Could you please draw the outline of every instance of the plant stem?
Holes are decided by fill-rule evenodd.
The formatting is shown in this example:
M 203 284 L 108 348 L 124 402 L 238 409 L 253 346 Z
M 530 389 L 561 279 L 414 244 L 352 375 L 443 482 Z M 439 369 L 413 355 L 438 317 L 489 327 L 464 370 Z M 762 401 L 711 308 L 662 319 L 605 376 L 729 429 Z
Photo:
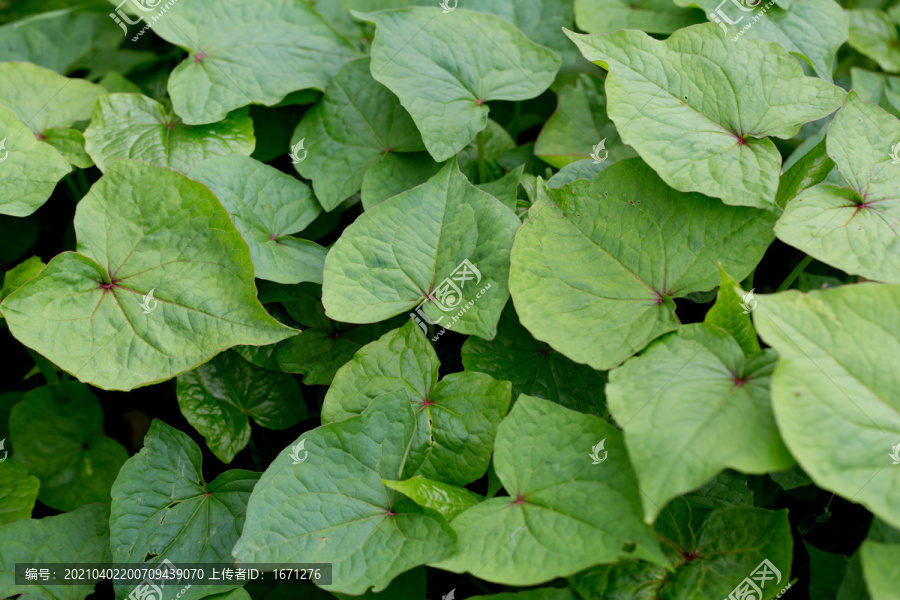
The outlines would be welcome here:
M 479 176 L 479 183 L 486 183 L 486 169 L 484 153 L 485 153 L 485 147 L 484 132 L 483 130 L 477 134 L 477 153 Z
M 797 278 L 802 271 L 806 268 L 813 259 L 811 256 L 806 256 L 789 275 L 777 289 L 775 293 L 783 291 L 789 288 Z

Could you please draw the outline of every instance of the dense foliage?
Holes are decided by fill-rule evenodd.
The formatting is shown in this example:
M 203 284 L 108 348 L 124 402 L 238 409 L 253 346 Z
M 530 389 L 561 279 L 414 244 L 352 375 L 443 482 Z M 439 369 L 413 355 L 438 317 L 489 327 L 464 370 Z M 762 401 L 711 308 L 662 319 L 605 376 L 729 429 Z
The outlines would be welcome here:
M 0 0 L 0 349 L 0 599 L 136 598 L 133 585 L 94 577 L 76 586 L 26 585 L 15 577 L 16 563 L 257 564 L 331 563 L 332 583 L 295 587 L 273 580 L 168 586 L 150 600 L 338 598 L 549 600 L 898 599 L 900 573 L 900 4 L 888 0 L 177 0 Z

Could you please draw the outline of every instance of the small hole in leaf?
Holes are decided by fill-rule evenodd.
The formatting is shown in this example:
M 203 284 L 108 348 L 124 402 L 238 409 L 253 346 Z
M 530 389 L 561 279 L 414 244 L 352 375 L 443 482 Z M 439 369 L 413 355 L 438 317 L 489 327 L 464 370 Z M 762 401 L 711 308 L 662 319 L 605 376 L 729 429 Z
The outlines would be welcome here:
M 165 507 L 168 509 L 170 509 L 176 506 L 181 503 L 181 501 L 175 500 Z
M 144 557 L 143 562 L 148 562 L 154 558 L 155 558 L 159 556 L 157 553 L 147 552 Z
M 637 544 L 633 542 L 625 542 L 621 548 L 621 552 L 630 554 L 634 552 L 637 548 Z

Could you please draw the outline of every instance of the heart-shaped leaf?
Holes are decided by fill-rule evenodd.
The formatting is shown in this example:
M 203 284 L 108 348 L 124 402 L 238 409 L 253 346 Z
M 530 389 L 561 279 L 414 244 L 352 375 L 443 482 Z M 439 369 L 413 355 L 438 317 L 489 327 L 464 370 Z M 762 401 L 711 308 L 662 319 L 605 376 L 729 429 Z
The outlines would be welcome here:
M 561 2 L 554 0 L 532 0 L 524 3 L 513 0 L 482 0 L 475 3 L 466 3 L 465 8 L 477 11 L 495 14 L 513 25 L 534 42 L 552 49 L 562 57 L 563 65 L 575 62 L 578 52 L 559 34 L 562 27 L 572 28 L 574 13 L 573 3 L 568 0 Z M 433 3 L 423 1 L 418 4 L 429 5 Z
M 892 451 L 900 439 L 900 400 L 896 393 L 896 370 L 888 358 L 900 355 L 900 285 L 860 284 L 802 294 L 794 291 L 760 297 L 752 318 L 761 337 L 779 353 L 779 361 L 772 379 L 772 402 L 777 423 L 786 445 L 799 464 L 818 486 L 860 503 L 893 526 L 900 527 L 900 498 L 891 492 L 900 484 L 900 470 L 892 466 Z
M 587 33 L 609 33 L 623 29 L 636 29 L 651 33 L 669 34 L 683 27 L 702 22 L 703 16 L 699 11 L 680 6 L 670 0 L 575 0 L 575 16 L 578 27 Z
M 851 71 L 852 89 L 862 100 L 876 104 L 895 116 L 900 117 L 900 77 L 873 72 L 854 67 Z
M 491 342 L 474 337 L 468 338 L 462 348 L 462 361 L 466 370 L 486 373 L 499 380 L 510 381 L 512 385 L 512 398 L 517 398 L 522 394 L 547 399 L 574 410 L 606 418 L 608 414 L 603 393 L 607 380 L 606 373 L 573 362 L 544 343 L 536 341 L 520 323 L 511 302 L 504 310 L 498 324 L 497 335 Z
M 50 144 L 38 140 L 30 130 L 20 122 L 13 111 L 0 104 L 0 168 L 0 214 L 22 217 L 32 214 L 46 202 L 61 179 L 71 171 L 68 161 Z
M 451 519 L 460 512 L 484 500 L 482 496 L 471 492 L 465 488 L 442 482 L 431 480 L 417 476 L 404 481 L 393 481 L 385 480 L 384 484 L 390 488 L 400 492 L 414 501 L 421 506 L 435 510 L 447 519 Z
M 509 496 L 488 499 L 459 514 L 450 522 L 459 539 L 457 552 L 449 558 L 432 565 L 449 571 L 477 573 L 480 579 L 510 585 L 534 585 L 572 574 L 591 566 L 624 558 L 642 558 L 663 565 L 669 564 L 660 551 L 651 528 L 641 522 L 639 492 L 619 431 L 598 417 L 574 412 L 549 401 L 522 395 L 500 426 L 495 443 L 494 468 Z M 591 448 L 603 456 L 599 464 L 591 459 Z
M 295 165 L 298 172 L 306 178 L 312 180 L 316 195 L 326 210 L 332 210 L 359 190 L 367 171 L 393 153 L 408 153 L 425 151 L 422 138 L 409 115 L 391 91 L 372 78 L 369 67 L 370 59 L 365 58 L 346 63 L 329 85 L 322 99 L 306 113 L 293 135 L 292 148 L 302 140 L 305 159 Z
M 840 106 L 844 91 L 817 78 L 805 77 L 799 64 L 783 47 L 773 43 L 750 39 L 733 44 L 713 22 L 679 29 L 665 41 L 657 41 L 641 31 L 627 30 L 609 34 L 583 35 L 567 32 L 585 57 L 610 71 L 605 84 L 609 107 L 608 112 L 624 142 L 634 148 L 665 182 L 680 191 L 694 191 L 718 198 L 727 204 L 772 208 L 774 204 L 781 156 L 769 136 L 787 139 L 795 135 L 803 123 L 825 117 Z M 765 65 L 765 69 L 747 69 L 747 65 Z
M 39 492 L 40 480 L 36 477 L 29 474 L 25 466 L 13 460 L 5 460 L 0 465 L 0 525 L 30 517 Z
M 21 593 L 20 598 L 28 600 L 80 600 L 91 594 L 99 578 L 90 579 L 90 573 L 86 576 L 87 583 L 76 585 L 67 585 L 63 588 L 31 585 L 17 585 L 15 581 L 15 563 L 42 563 L 93 564 L 110 562 L 108 513 L 107 507 L 99 504 L 90 504 L 71 512 L 40 519 L 23 519 L 0 527 L 0 596 L 8 597 Z
M 864 55 L 869 57 L 876 61 L 881 68 L 889 72 L 900 72 L 900 48 L 898 48 L 898 38 L 897 27 L 889 15 L 883 11 L 872 8 L 846 10 L 846 14 L 849 20 L 849 45 Z
M 418 425 L 416 435 L 410 448 L 409 476 L 419 473 L 428 478 L 460 485 L 465 485 L 483 476 L 489 464 L 494 434 L 510 403 L 510 383 L 497 381 L 483 373 L 468 372 L 451 374 L 438 382 L 439 361 L 433 348 L 414 321 L 409 321 L 401 328 L 393 331 L 358 351 L 351 361 L 339 369 L 322 405 L 322 422 L 327 423 L 351 417 L 364 411 L 375 398 L 398 389 L 404 389 L 415 411 Z
M 257 301 L 249 250 L 220 204 L 205 187 L 174 171 L 136 161 L 116 161 L 79 204 L 74 221 L 79 253 L 66 252 L 54 258 L 41 273 L 2 301 L 0 308 L 15 338 L 82 380 L 106 389 L 128 389 L 169 378 L 197 366 L 228 347 L 240 344 L 263 345 L 281 340 L 295 333 L 269 316 Z
M 454 533 L 438 513 L 421 507 L 384 485 L 383 479 L 395 480 L 401 478 L 409 447 L 415 434 L 416 418 L 404 391 L 399 390 L 377 399 L 360 415 L 308 431 L 293 447 L 282 452 L 263 474 L 250 499 L 243 534 L 234 549 L 234 555 L 240 563 L 330 562 L 333 566 L 333 583 L 327 590 L 358 595 L 372 588 L 376 592 L 383 590 L 398 575 L 420 564 L 441 559 L 450 553 L 456 541 Z
M 454 161 L 450 161 L 442 170 L 425 184 L 394 197 L 367 211 L 348 227 L 330 250 L 325 263 L 323 302 L 329 318 L 348 323 L 372 323 L 409 311 L 426 301 L 424 309 L 431 321 L 463 333 L 493 338 L 500 313 L 508 298 L 509 249 L 520 222 L 514 213 L 490 195 L 472 186 L 461 173 Z
M 185 125 L 176 115 L 168 114 L 160 102 L 139 94 L 110 94 L 101 98 L 94 109 L 92 122 L 85 132 L 86 149 L 97 165 L 104 172 L 108 170 L 112 162 L 118 159 L 137 159 L 185 173 L 207 158 L 235 153 L 249 155 L 255 148 L 253 125 L 246 108 L 232 112 L 219 123 L 199 126 Z
M 276 430 L 284 429 L 293 426 L 308 416 L 299 385 L 292 376 L 255 367 L 235 353 L 226 351 L 194 370 L 178 376 L 177 393 L 180 408 L 188 422 L 203 435 L 214 454 L 225 463 L 229 463 L 237 453 L 245 447 L 251 438 L 250 417 L 260 426 Z
M 531 41 L 510 23 L 497 16 L 458 8 L 444 15 L 438 7 L 414 7 L 375 13 L 352 14 L 377 25 L 372 50 L 371 70 L 374 77 L 396 94 L 417 125 L 426 148 L 435 160 L 441 162 L 459 153 L 487 124 L 488 107 L 484 103 L 494 100 L 524 100 L 538 96 L 550 86 L 560 66 L 560 59 L 554 52 Z M 454 49 L 449 52 L 434 52 L 436 45 Z M 430 81 L 423 91 L 423 76 Z
M 633 149 L 623 144 L 615 127 L 606 114 L 606 100 L 602 82 L 594 77 L 582 73 L 573 85 L 567 85 L 560 90 L 557 110 L 547 121 L 535 143 L 534 154 L 553 166 L 560 168 L 579 160 L 591 158 L 592 153 L 602 160 L 613 162 L 636 155 Z M 603 141 L 603 148 L 593 149 Z
M 188 57 L 172 71 L 167 84 L 175 112 L 189 125 L 213 123 L 223 120 L 232 110 L 251 104 L 276 105 L 291 92 L 308 88 L 323 89 L 344 63 L 359 56 L 359 51 L 336 31 L 307 2 L 285 2 L 281 0 L 187 0 L 171 5 L 152 30 L 167 41 L 188 51 Z M 147 12 L 157 13 L 159 9 L 154 8 Z
M 674 0 L 681 6 L 696 5 L 718 23 L 732 43 L 739 43 L 746 39 L 757 39 L 775 42 L 807 62 L 823 80 L 832 83 L 833 60 L 836 51 L 848 39 L 848 19 L 841 5 L 832 0 L 793 0 L 788 7 L 784 1 L 772 0 L 755 0 L 724 2 L 720 0 Z M 810 28 L 809 23 L 816 23 Z
M 725 331 L 708 324 L 691 324 L 657 340 L 641 353 L 610 372 L 606 393 L 610 410 L 617 422 L 625 431 L 625 442 L 640 483 L 646 523 L 652 523 L 668 500 L 698 487 L 725 468 L 733 468 L 745 473 L 762 473 L 787 469 L 794 463 L 778 434 L 769 399 L 769 380 L 776 358 L 773 352 L 765 351 L 746 357 L 737 342 Z
M 316 243 L 290 236 L 305 229 L 320 214 L 321 210 L 310 189 L 297 179 L 251 158 L 237 155 L 229 155 L 206 160 L 191 170 L 188 177 L 206 185 L 216 196 L 231 216 L 235 226 L 249 246 L 256 277 L 288 284 L 310 281 L 321 284 L 326 250 Z
M 510 287 L 521 322 L 538 340 L 545 341 L 571 359 L 602 371 L 616 366 L 662 334 L 676 328 L 673 298 L 716 287 L 720 279 L 719 263 L 742 279 L 753 269 L 772 240 L 771 227 L 775 217 L 766 211 L 725 205 L 698 194 L 686 194 L 670 189 L 639 157 L 615 163 L 590 181 L 577 180 L 556 191 L 543 186 L 513 246 Z
M 900 152 L 900 121 L 877 106 L 862 101 L 852 90 L 828 130 L 827 150 L 848 187 L 840 187 L 824 183 L 808 188 L 790 203 L 775 228 L 776 235 L 783 241 L 826 263 L 852 274 L 858 274 L 877 281 L 900 283 L 900 161 L 894 159 Z
M 231 563 L 231 551 L 242 530 L 248 499 L 260 474 L 236 469 L 224 472 L 209 483 L 204 482 L 201 467 L 202 461 L 200 448 L 185 434 L 155 419 L 145 437 L 143 449 L 125 463 L 112 489 L 112 502 L 109 526 L 113 562 L 150 567 L 168 560 L 174 563 Z M 194 600 L 227 590 L 227 586 L 195 584 L 182 595 L 181 599 Z M 134 587 L 119 583 L 116 587 L 116 598 L 125 598 Z
M 25 398 L 13 408 L 10 418 L 11 445 L 15 448 L 14 458 L 27 467 L 30 473 L 41 479 L 39 498 L 43 504 L 62 511 L 71 511 L 85 504 L 95 502 L 109 502 L 111 487 L 128 455 L 127 450 L 116 441 L 102 434 L 103 424 L 103 411 L 98 400 L 86 385 L 75 382 L 68 382 L 38 388 L 26 394 Z

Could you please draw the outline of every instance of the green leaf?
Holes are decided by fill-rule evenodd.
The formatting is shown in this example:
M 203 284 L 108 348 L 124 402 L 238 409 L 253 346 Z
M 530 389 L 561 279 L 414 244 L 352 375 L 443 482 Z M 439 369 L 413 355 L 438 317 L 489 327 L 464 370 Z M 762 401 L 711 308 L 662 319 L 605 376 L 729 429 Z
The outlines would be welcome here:
M 731 43 L 741 43 L 746 39 L 756 39 L 775 42 L 813 67 L 817 75 L 828 83 L 832 83 L 833 62 L 836 50 L 848 39 L 848 19 L 840 4 L 832 0 L 793 0 L 789 5 L 783 0 L 766 2 L 758 1 L 754 6 L 750 1 L 740 6 L 737 2 L 724 4 L 720 0 L 675 0 L 676 4 L 684 6 L 690 4 L 700 6 L 711 18 L 715 17 Z
M 332 210 L 359 190 L 367 171 L 394 153 L 409 153 L 425 151 L 422 138 L 409 115 L 390 91 L 371 77 L 368 58 L 362 58 L 345 64 L 329 85 L 322 99 L 307 112 L 295 131 L 291 142 L 292 148 L 301 141 L 306 141 L 302 147 L 309 155 L 294 166 L 303 177 L 312 180 L 317 197 L 326 210 Z
M 385 486 L 382 479 L 395 480 L 401 478 L 408 449 L 415 433 L 416 419 L 405 393 L 400 390 L 374 400 L 363 414 L 306 432 L 292 448 L 281 452 L 263 475 L 250 498 L 243 534 L 233 551 L 239 562 L 329 562 L 333 564 L 333 583 L 327 590 L 358 595 L 372 588 L 376 592 L 383 590 L 399 574 L 421 564 L 441 559 L 449 554 L 455 543 L 455 534 L 438 513 L 418 506 Z M 298 465 L 293 458 L 302 450 L 304 458 Z
M 612 162 L 635 156 L 634 150 L 623 144 L 615 127 L 607 116 L 606 98 L 601 80 L 586 74 L 580 74 L 574 85 L 566 85 L 560 90 L 557 110 L 547 121 L 535 143 L 534 154 L 552 166 L 560 168 L 580 160 L 590 158 L 598 142 L 604 141 L 604 148 L 597 151 L 598 156 Z
M 338 371 L 322 405 L 322 422 L 329 423 L 361 414 L 379 396 L 400 389 L 405 390 L 416 414 L 417 432 L 409 451 L 410 456 L 408 477 L 418 473 L 428 478 L 463 486 L 483 476 L 489 464 L 494 436 L 510 402 L 510 383 L 497 381 L 483 373 L 466 372 L 450 374 L 438 382 L 439 362 L 434 349 L 413 321 L 408 321 L 403 327 L 388 333 L 359 350 L 351 360 Z
M 545 344 L 534 339 L 520 323 L 511 302 L 504 310 L 498 323 L 497 336 L 489 342 L 472 336 L 462 346 L 462 362 L 466 370 L 486 373 L 499 380 L 511 382 L 513 399 L 523 394 L 550 400 L 573 410 L 606 418 L 608 414 L 603 391 L 607 381 L 606 373 L 596 371 L 585 365 L 575 363 Z
M 419 600 L 425 597 L 427 584 L 425 568 L 420 566 L 403 573 L 396 577 L 387 588 L 379 592 L 368 591 L 360 596 L 355 596 L 339 593 L 329 594 L 322 592 L 317 588 L 312 588 L 322 594 L 327 594 L 328 600 L 334 597 L 340 600 Z M 286 600 L 294 600 L 294 597 Z
M 260 426 L 276 430 L 286 429 L 305 419 L 308 415 L 299 386 L 292 376 L 255 367 L 235 353 L 226 351 L 194 370 L 178 376 L 176 391 L 181 412 L 192 426 L 203 435 L 214 454 L 226 464 L 249 443 L 251 433 L 250 416 Z
M 871 600 L 889 600 L 896 595 L 896 583 L 900 574 L 900 532 L 888 526 L 876 518 L 872 523 L 868 536 L 859 549 L 862 569 Z
M 817 259 L 851 274 L 862 275 L 870 279 L 892 283 L 900 283 L 900 239 L 895 226 L 900 219 L 900 172 L 892 159 L 893 149 L 900 139 L 900 121 L 877 106 L 861 101 L 852 90 L 830 126 L 827 137 L 827 150 L 848 187 L 820 184 L 807 189 L 789 204 L 775 228 L 778 238 Z
M 835 554 L 823 551 L 805 541 L 803 542 L 809 556 L 810 564 L 810 581 L 809 592 L 811 598 L 821 598 L 825 600 L 835 600 L 836 595 L 847 567 L 848 557 L 841 554 Z
M 610 411 L 625 431 L 625 443 L 640 484 L 646 522 L 651 524 L 669 500 L 698 487 L 725 468 L 733 468 L 745 473 L 761 474 L 790 467 L 794 463 L 778 434 L 769 399 L 769 382 L 776 358 L 773 352 L 765 351 L 746 357 L 737 342 L 725 331 L 708 324 L 691 324 L 657 340 L 641 353 L 610 372 L 606 393 Z
M 465 509 L 475 505 L 484 500 L 484 497 L 469 491 L 465 488 L 417 476 L 404 481 L 395 481 L 383 480 L 386 486 L 403 494 L 411 499 L 419 505 L 436 511 L 449 520 Z
M 361 198 L 364 209 L 369 210 L 373 207 L 392 197 L 409 190 L 427 181 L 441 170 L 442 165 L 434 161 L 427 152 L 401 154 L 390 153 L 366 172 L 361 185 Z
M 543 588 L 541 589 L 534 589 L 522 592 L 494 594 L 487 596 L 478 596 L 470 597 L 470 600 L 581 600 L 572 590 L 565 588 Z
M 119 443 L 103 434 L 103 411 L 98 400 L 86 385 L 75 382 L 40 387 L 26 394 L 25 398 L 13 408 L 10 418 L 11 445 L 15 450 L 14 458 L 41 480 L 39 499 L 43 504 L 61 511 L 72 511 L 87 503 L 110 501 L 110 489 L 128 455 L 127 450 Z
M 259 478 L 258 473 L 235 469 L 224 472 L 209 483 L 205 482 L 201 469 L 202 460 L 200 448 L 184 433 L 154 419 L 144 439 L 144 446 L 138 454 L 128 459 L 112 489 L 112 503 L 109 526 L 113 562 L 150 567 L 167 559 L 173 563 L 232 562 L 231 551 L 242 530 L 249 496 Z M 194 584 L 179 600 L 194 600 L 227 590 L 227 586 Z M 115 585 L 117 599 L 126 597 L 133 586 Z
M 532 0 L 528 2 L 518 2 L 514 0 L 482 0 L 475 3 L 466 3 L 466 8 L 477 11 L 495 14 L 515 26 L 532 41 L 552 49 L 562 57 L 563 64 L 574 63 L 577 57 L 577 52 L 560 33 L 562 27 L 572 28 L 574 12 L 571 0 Z M 434 3 L 422 1 L 418 4 L 431 5 Z
M 90 504 L 71 512 L 41 519 L 23 519 L 0 527 L 0 596 L 7 597 L 18 594 L 22 600 L 80 600 L 91 594 L 98 579 L 90 580 L 87 584 L 58 587 L 27 585 L 18 586 L 15 582 L 15 563 L 24 563 L 109 563 L 110 559 L 107 507 L 99 504 Z
M 228 347 L 240 344 L 263 345 L 282 340 L 295 332 L 269 317 L 257 300 L 249 251 L 221 205 L 205 187 L 171 170 L 135 161 L 116 161 L 78 205 L 74 221 L 79 253 L 68 252 L 55 257 L 39 274 L 5 299 L 0 307 L 14 337 L 83 381 L 108 389 L 128 389 L 169 378 L 197 366 Z M 153 300 L 146 298 L 154 290 Z
M 326 250 L 316 243 L 290 236 L 304 230 L 322 212 L 311 190 L 300 181 L 254 159 L 238 155 L 229 155 L 206 160 L 192 169 L 187 175 L 209 188 L 229 213 L 235 226 L 249 246 L 256 277 L 287 284 L 293 284 L 307 281 L 321 284 Z
M 457 515 L 451 523 L 459 538 L 456 554 L 432 565 L 453 572 L 470 572 L 487 581 L 516 586 L 535 585 L 573 574 L 594 564 L 614 562 L 621 558 L 643 558 L 662 565 L 667 565 L 650 528 L 641 522 L 639 493 L 619 431 L 598 417 L 575 412 L 548 401 L 522 395 L 500 426 L 495 444 L 494 466 L 509 496 L 488 499 Z M 604 441 L 607 461 L 593 465 L 590 451 Z
M 72 127 L 76 122 L 89 120 L 96 101 L 106 91 L 99 86 L 82 79 L 67 78 L 47 69 L 29 63 L 19 62 L 0 62 L 0 81 L 4 82 L 0 90 L 0 104 L 12 110 L 18 119 L 28 127 L 34 135 L 39 137 L 45 130 Z
M 776 196 L 776 204 L 783 209 L 787 206 L 788 202 L 809 188 L 823 182 L 835 166 L 834 161 L 827 155 L 825 138 L 805 154 L 781 175 Z
M 35 139 L 35 135 L 18 119 L 13 111 L 0 104 L 0 158 L 4 159 L 0 166 L 0 214 L 22 217 L 32 214 L 47 201 L 60 180 L 71 171 L 68 161 L 50 144 Z
M 866 71 L 856 67 L 850 69 L 852 82 L 851 88 L 857 93 L 862 100 L 876 104 L 895 116 L 900 117 L 900 77 L 892 76 L 881 73 Z
M 569 358 L 599 370 L 611 369 L 647 345 L 652 339 L 676 328 L 674 298 L 715 287 L 721 279 L 719 263 L 741 280 L 753 269 L 772 240 L 771 228 L 774 217 L 769 212 L 748 208 L 727 206 L 698 194 L 683 194 L 671 189 L 638 157 L 617 163 L 599 173 L 591 182 L 577 180 L 558 190 L 540 188 L 538 201 L 534 204 L 513 245 L 510 287 L 519 319 L 535 338 L 546 342 Z
M 690 526 L 690 509 L 684 500 L 679 499 L 668 506 L 655 527 L 665 551 L 675 559 L 675 573 L 668 573 L 656 566 L 640 561 L 627 561 L 616 565 L 597 567 L 576 575 L 572 580 L 572 586 L 584 600 L 676 600 L 688 598 L 726 598 L 767 559 L 781 573 L 776 580 L 771 571 L 762 587 L 763 599 L 770 600 L 785 588 L 789 578 L 793 544 L 786 510 L 770 511 L 757 508 L 735 507 L 716 510 L 707 516 L 695 535 Z M 759 577 L 753 583 L 758 585 Z
M 376 340 L 389 331 L 399 326 L 402 316 L 375 324 L 357 326 L 339 323 L 328 320 L 328 327 L 315 327 L 306 329 L 299 335 L 279 343 L 276 356 L 277 364 L 286 372 L 303 374 L 303 384 L 310 385 L 330 385 L 337 371 L 353 357 L 360 348 Z
M 83 134 L 79 130 L 64 128 L 57 129 L 48 129 L 43 132 L 44 141 L 57 149 L 71 165 L 84 169 L 94 166 L 93 160 L 87 153 L 85 149 L 85 139 Z
M 46 265 L 36 256 L 32 256 L 27 259 L 6 272 L 2 280 L 2 289 L 0 289 L 0 301 L 4 298 L 20 287 L 25 283 L 37 275 Z
M 507 282 L 510 246 L 520 222 L 514 213 L 494 198 L 471 185 L 462 174 L 454 161 L 450 161 L 442 170 L 425 184 L 389 199 L 363 214 L 345 230 L 326 258 L 322 301 L 330 318 L 347 323 L 372 323 L 412 310 L 427 300 L 424 310 L 431 320 L 461 333 L 491 338 L 496 334 L 496 323 L 508 296 Z M 461 267 L 469 274 L 458 275 Z
M 886 71 L 895 73 L 900 71 L 900 49 L 898 49 L 898 38 L 897 27 L 888 14 L 880 10 L 872 9 L 855 9 L 845 11 L 849 21 L 849 35 L 848 44 L 864 55 L 876 61 L 880 67 Z
M 444 15 L 436 5 L 362 14 L 353 11 L 354 16 L 376 24 L 371 69 L 374 77 L 396 94 L 417 125 L 427 149 L 435 160 L 441 162 L 459 153 L 487 125 L 489 108 L 485 103 L 494 100 L 524 100 L 538 96 L 550 86 L 560 66 L 560 59 L 554 52 L 529 40 L 521 31 L 500 17 L 458 8 Z M 455 50 L 435 52 L 437 46 Z M 430 81 L 423 90 L 423 77 Z
M 702 21 L 703 17 L 697 10 L 678 6 L 670 0 L 575 0 L 575 15 L 578 28 L 589 33 L 609 33 L 623 29 L 636 29 L 651 33 L 670 34 L 679 29 Z
M 900 498 L 890 492 L 900 484 L 900 470 L 891 467 L 891 451 L 900 439 L 900 405 L 893 383 L 895 368 L 886 358 L 900 354 L 900 286 L 861 284 L 801 294 L 795 291 L 760 297 L 753 321 L 763 340 L 779 353 L 779 362 L 772 379 L 772 402 L 779 429 L 790 452 L 817 486 L 858 502 L 895 527 L 900 526 Z
M 62 74 L 66 73 L 92 50 L 110 52 L 120 41 L 109 29 L 109 18 L 106 13 L 77 12 L 70 8 L 36 14 L 0 27 L 0 61 L 20 61 L 32 63 Z
M 715 304 L 706 314 L 703 322 L 722 329 L 732 336 L 742 349 L 746 356 L 750 356 L 760 351 L 760 345 L 749 315 L 754 305 L 750 303 L 753 296 L 746 294 L 737 281 L 730 277 L 723 267 L 721 273 L 721 282 Z
M 520 165 L 497 180 L 489 181 L 476 185 L 480 189 L 492 195 L 511 211 L 515 211 L 517 198 L 518 189 L 524 173 L 525 165 Z
M 167 41 L 189 52 L 187 58 L 173 70 L 169 78 L 168 89 L 175 111 L 189 126 L 222 121 L 232 110 L 251 104 L 276 105 L 291 92 L 308 88 L 323 90 L 344 63 L 359 56 L 359 52 L 306 2 L 283 2 L 276 0 L 191 0 L 174 3 L 154 26 L 153 31 Z
M 5 460 L 0 465 L 0 525 L 2 525 L 30 517 L 40 488 L 40 480 L 36 477 L 29 474 L 25 466 L 13 460 Z
M 235 153 L 247 155 L 253 152 L 255 145 L 252 122 L 246 109 L 233 112 L 221 122 L 209 125 L 197 126 L 186 125 L 175 115 L 167 114 L 162 104 L 148 97 L 137 94 L 110 94 L 101 98 L 94 111 L 92 123 L 85 132 L 86 149 L 100 170 L 106 172 L 116 159 L 137 159 L 185 173 L 207 158 Z
M 774 208 L 781 156 L 769 136 L 786 139 L 794 137 L 803 123 L 823 118 L 839 107 L 845 91 L 819 79 L 804 76 L 798 62 L 780 45 L 758 40 L 729 41 L 714 22 L 679 29 L 665 41 L 657 41 L 641 31 L 626 30 L 611 34 L 583 35 L 567 32 L 586 58 L 611 71 L 605 83 L 610 115 L 624 143 L 633 147 L 667 184 L 682 192 L 695 191 L 720 199 L 727 204 Z M 766 69 L 748 69 L 747 65 L 763 65 Z

